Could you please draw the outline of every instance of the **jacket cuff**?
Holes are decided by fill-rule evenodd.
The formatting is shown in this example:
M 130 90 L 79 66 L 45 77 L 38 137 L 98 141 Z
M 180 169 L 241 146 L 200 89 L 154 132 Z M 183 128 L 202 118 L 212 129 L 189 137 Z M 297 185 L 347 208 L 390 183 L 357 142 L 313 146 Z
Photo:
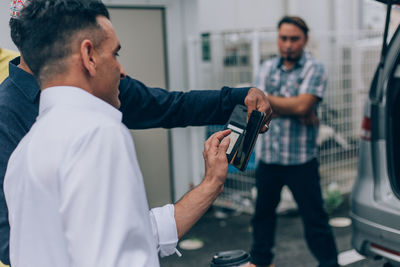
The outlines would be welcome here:
M 230 99 L 232 103 L 232 104 L 236 105 L 238 104 L 245 105 L 244 102 L 245 99 L 251 87 L 241 87 L 239 88 L 228 88 L 231 90 L 230 95 Z M 225 87 L 223 88 L 227 88 L 229 87 Z

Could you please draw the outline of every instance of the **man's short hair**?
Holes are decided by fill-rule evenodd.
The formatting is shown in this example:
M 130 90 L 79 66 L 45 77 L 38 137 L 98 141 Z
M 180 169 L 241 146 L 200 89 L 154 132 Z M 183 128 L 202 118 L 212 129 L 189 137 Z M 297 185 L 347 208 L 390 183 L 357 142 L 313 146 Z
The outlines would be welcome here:
M 284 16 L 278 23 L 278 29 L 280 29 L 281 25 L 285 23 L 293 24 L 294 25 L 301 29 L 305 35 L 306 36 L 308 36 L 308 33 L 309 29 L 307 25 L 303 19 L 297 16 Z
M 10 18 L 9 25 L 10 26 L 11 38 L 14 43 L 18 49 L 19 50 L 21 50 L 20 45 L 21 47 L 21 34 L 22 30 L 21 25 L 22 24 L 20 20 L 15 18 Z
M 102 41 L 106 38 L 106 34 L 97 22 L 97 16 L 103 16 L 109 19 L 109 14 L 106 8 L 102 2 L 97 0 L 30 0 L 28 5 L 24 8 L 18 21 L 9 21 L 15 28 L 14 36 L 13 40 L 19 48 L 27 64 L 40 82 L 47 77 L 51 77 L 55 73 L 60 73 L 65 71 L 64 59 L 71 55 L 73 42 L 88 39 L 92 41 L 95 47 L 100 45 Z

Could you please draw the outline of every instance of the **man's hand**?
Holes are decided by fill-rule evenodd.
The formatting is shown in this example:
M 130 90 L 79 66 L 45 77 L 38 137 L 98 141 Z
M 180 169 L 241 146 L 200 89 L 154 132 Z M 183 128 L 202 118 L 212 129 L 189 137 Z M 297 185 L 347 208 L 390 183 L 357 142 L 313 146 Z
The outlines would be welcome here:
M 262 91 L 254 87 L 249 90 L 248 94 L 245 99 L 244 102 L 248 109 L 247 120 L 248 120 L 252 111 L 255 110 L 266 113 L 266 119 L 264 123 L 265 124 L 260 132 L 263 133 L 267 131 L 267 129 L 266 125 L 269 125 L 270 119 L 271 121 L 273 111 L 268 100 L 266 96 Z
M 217 132 L 210 136 L 208 140 L 205 143 L 204 148 L 203 155 L 205 162 L 205 173 L 204 182 L 211 182 L 221 186 L 221 191 L 222 193 L 223 185 L 226 179 L 228 167 L 228 163 L 226 153 L 228 147 L 230 142 L 230 137 L 224 138 L 230 134 L 231 130 L 225 130 L 223 131 Z

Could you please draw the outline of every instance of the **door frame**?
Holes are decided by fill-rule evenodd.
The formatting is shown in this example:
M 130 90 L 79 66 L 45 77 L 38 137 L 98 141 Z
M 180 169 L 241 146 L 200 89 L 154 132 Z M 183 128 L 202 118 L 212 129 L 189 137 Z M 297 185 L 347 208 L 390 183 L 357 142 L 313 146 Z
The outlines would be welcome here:
M 163 39 L 164 61 L 164 66 L 165 84 L 166 88 L 163 88 L 169 91 L 169 78 L 168 49 L 166 19 L 166 7 L 158 5 L 154 5 L 122 4 L 116 4 L 113 3 L 109 4 L 105 4 L 108 9 L 130 9 L 141 10 L 139 9 L 146 10 L 160 10 L 161 14 Z M 169 167 L 170 197 L 172 201 L 175 201 L 175 193 L 174 170 L 174 164 L 172 148 L 173 148 L 171 132 L 169 129 L 167 133 L 167 138 L 169 162 Z

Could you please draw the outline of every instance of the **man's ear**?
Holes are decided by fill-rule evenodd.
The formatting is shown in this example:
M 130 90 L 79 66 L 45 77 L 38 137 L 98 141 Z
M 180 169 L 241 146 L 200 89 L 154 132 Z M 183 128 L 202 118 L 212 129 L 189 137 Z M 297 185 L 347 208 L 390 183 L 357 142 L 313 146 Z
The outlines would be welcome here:
M 96 74 L 97 64 L 96 57 L 97 55 L 93 44 L 91 40 L 86 39 L 81 42 L 80 49 L 80 51 L 83 67 L 87 72 L 90 76 L 94 76 Z

